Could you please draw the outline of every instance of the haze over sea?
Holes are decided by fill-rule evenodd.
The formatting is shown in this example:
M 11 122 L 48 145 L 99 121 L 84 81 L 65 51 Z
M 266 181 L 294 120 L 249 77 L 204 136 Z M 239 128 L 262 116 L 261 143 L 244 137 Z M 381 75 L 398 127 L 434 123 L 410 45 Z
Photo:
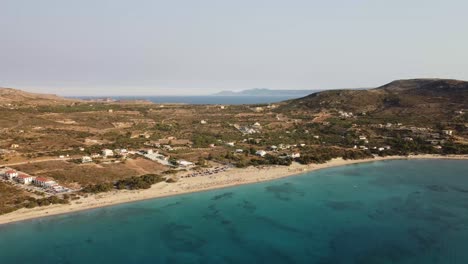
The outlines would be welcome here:
M 347 263 L 417 263 L 464 264 L 468 262 L 468 160 L 399 160 L 359 164 L 322 170 L 274 181 L 204 192 L 126 204 L 0 226 L 0 263 L 235 263 Z
M 297 95 L 282 95 L 274 96 L 270 95 L 262 96 L 249 96 L 243 95 L 241 96 L 82 96 L 70 97 L 73 98 L 86 99 L 111 98 L 117 100 L 146 100 L 150 101 L 154 103 L 172 103 L 195 104 L 221 104 L 230 105 L 253 104 L 261 104 L 274 103 L 296 98 L 301 97 Z

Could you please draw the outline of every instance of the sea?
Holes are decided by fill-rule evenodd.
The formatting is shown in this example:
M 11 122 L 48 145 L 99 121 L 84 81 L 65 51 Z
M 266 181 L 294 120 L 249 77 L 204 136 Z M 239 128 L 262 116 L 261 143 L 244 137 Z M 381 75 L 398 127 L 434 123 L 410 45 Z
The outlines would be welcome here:
M 301 96 L 295 95 L 270 95 L 266 96 L 98 96 L 100 97 L 92 96 L 80 96 L 68 97 L 77 99 L 92 100 L 106 98 L 110 98 L 116 100 L 145 100 L 150 101 L 154 103 L 170 103 L 193 104 L 197 105 L 204 104 L 218 104 L 231 105 L 254 104 L 266 104 L 275 103 L 300 97 Z
M 0 264 L 16 263 L 113 263 L 278 263 L 357 264 L 419 263 L 424 264 L 468 264 L 468 160 L 395 160 L 373 162 L 326 169 L 267 182 L 131 203 L 3 225 L 0 226 Z

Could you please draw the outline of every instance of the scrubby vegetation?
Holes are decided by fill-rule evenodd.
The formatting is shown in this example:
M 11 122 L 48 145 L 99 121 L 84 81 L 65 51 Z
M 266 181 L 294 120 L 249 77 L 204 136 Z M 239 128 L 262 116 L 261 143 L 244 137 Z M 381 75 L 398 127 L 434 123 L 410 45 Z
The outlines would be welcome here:
M 358 159 L 371 158 L 373 157 L 370 152 L 366 151 L 352 150 L 347 150 L 331 147 L 326 148 L 307 148 L 300 157 L 296 159 L 299 163 L 303 164 L 320 163 L 324 163 L 334 158 L 342 157 L 344 159 Z
M 53 204 L 66 204 L 69 202 L 70 196 L 63 196 L 63 198 L 56 196 L 52 196 L 40 198 L 35 198 L 11 185 L 0 181 L 0 214 L 5 214 L 17 210 L 21 208 L 33 208 L 39 206 L 47 206 Z
M 106 192 L 117 189 L 119 190 L 124 189 L 134 190 L 139 189 L 146 189 L 150 188 L 154 184 L 164 181 L 164 179 L 162 176 L 154 174 L 147 174 L 141 176 L 128 178 L 117 181 L 114 183 L 105 183 L 88 185 L 82 189 L 82 192 L 87 193 L 97 193 Z

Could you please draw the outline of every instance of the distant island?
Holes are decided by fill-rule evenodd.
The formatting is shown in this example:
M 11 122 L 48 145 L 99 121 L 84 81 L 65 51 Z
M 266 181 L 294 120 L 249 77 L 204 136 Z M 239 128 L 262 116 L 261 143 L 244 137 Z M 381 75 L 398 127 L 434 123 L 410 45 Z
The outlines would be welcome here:
M 264 88 L 255 88 L 253 89 L 249 89 L 241 91 L 223 91 L 213 94 L 213 96 L 300 96 L 304 96 L 321 91 L 322 90 L 276 90 Z

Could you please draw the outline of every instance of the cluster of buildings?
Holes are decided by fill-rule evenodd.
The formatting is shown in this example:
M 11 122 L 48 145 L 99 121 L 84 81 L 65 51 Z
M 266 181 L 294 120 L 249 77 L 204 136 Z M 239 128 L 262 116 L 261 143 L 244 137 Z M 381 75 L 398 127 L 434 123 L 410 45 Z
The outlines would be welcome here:
M 285 154 L 278 157 L 282 158 L 291 158 L 293 159 L 298 158 L 302 155 L 298 152 L 294 152 L 290 154 Z M 268 152 L 264 150 L 259 150 L 254 153 L 258 156 L 263 157 L 268 154 Z M 269 149 L 272 151 L 276 151 L 276 149 L 274 150 Z
M 113 150 L 109 149 L 103 149 L 100 154 L 96 153 L 91 155 L 92 156 L 82 156 L 81 161 L 83 163 L 88 163 L 93 162 L 93 158 L 107 158 L 116 156 L 125 157 L 129 154 L 129 151 L 126 149 L 117 149 Z
M 241 126 L 237 124 L 232 125 L 244 135 L 251 134 L 261 133 L 261 130 L 262 126 L 260 125 L 261 124 L 257 122 L 252 125 L 248 126 Z
M 338 113 L 340 117 L 346 119 L 346 118 L 350 118 L 354 117 L 353 113 L 351 112 L 339 111 Z
M 0 177 L 6 180 L 16 181 L 17 182 L 26 185 L 33 184 L 39 187 L 52 191 L 56 193 L 61 193 L 70 191 L 69 189 L 64 187 L 60 185 L 56 182 L 50 179 L 43 177 L 37 177 L 21 172 L 19 172 L 10 168 L 4 168 L 0 170 Z
M 166 166 L 178 166 L 184 168 L 186 168 L 194 166 L 194 163 L 184 160 L 176 160 L 175 164 L 171 162 L 168 156 L 165 156 L 157 151 L 155 153 L 152 149 L 149 149 L 145 150 L 141 150 L 136 153 L 143 156 L 146 158 L 159 163 Z

